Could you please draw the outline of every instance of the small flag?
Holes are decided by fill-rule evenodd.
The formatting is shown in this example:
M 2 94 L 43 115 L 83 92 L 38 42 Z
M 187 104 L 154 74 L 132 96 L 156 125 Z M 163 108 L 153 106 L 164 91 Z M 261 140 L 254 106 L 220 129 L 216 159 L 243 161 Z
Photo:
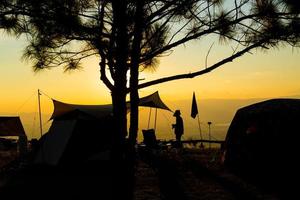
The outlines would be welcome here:
M 197 104 L 195 94 L 195 92 L 193 92 L 192 106 L 191 111 L 191 117 L 194 118 L 197 116 L 198 112 Z

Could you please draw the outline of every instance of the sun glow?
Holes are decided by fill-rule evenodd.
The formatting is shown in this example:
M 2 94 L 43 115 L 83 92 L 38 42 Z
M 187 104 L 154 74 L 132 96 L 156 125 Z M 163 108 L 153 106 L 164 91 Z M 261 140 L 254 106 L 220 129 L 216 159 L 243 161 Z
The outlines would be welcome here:
M 260 51 L 252 51 L 252 54 L 247 54 L 205 75 L 192 79 L 179 80 L 152 86 L 140 90 L 140 97 L 145 96 L 158 91 L 165 102 L 173 109 L 184 107 L 185 111 L 185 117 L 188 118 L 190 99 L 193 91 L 195 91 L 200 102 L 200 108 L 202 100 L 217 99 L 223 100 L 232 99 L 272 98 L 279 97 L 300 96 L 300 70 L 299 61 L 300 51 L 288 47 L 274 49 L 266 52 Z M 22 113 L 37 113 L 37 89 L 41 89 L 46 95 L 42 95 L 42 112 L 47 115 L 51 115 L 53 108 L 51 98 L 64 102 L 76 104 L 106 104 L 111 103 L 110 92 L 100 80 L 99 67 L 99 58 L 95 57 L 88 59 L 82 63 L 83 69 L 69 73 L 64 73 L 62 68 L 56 68 L 35 73 L 30 66 L 30 62 L 21 61 L 22 51 L 26 43 L 24 40 L 6 37 L 0 40 L 0 68 L 1 80 L 0 89 L 2 94 L 0 109 L 1 115 L 18 115 Z M 209 54 L 207 52 L 212 43 L 208 40 L 194 42 L 183 47 L 177 47 L 171 55 L 161 58 L 159 67 L 154 71 L 145 71 L 140 74 L 141 83 L 159 78 L 177 74 L 194 72 L 205 68 L 221 60 L 232 53 L 230 46 L 214 44 Z M 219 120 L 220 124 L 229 123 L 234 112 L 237 107 L 228 107 L 229 114 L 223 119 Z M 170 122 L 174 119 L 170 115 L 168 119 L 160 120 L 158 124 L 164 130 L 171 131 L 167 125 L 163 125 L 166 121 Z M 147 114 L 141 113 L 140 126 L 145 127 L 147 123 Z M 204 115 L 211 117 L 203 120 L 217 120 L 216 116 L 226 112 L 226 107 L 224 112 L 215 115 L 215 117 L 209 114 L 212 110 L 207 110 Z M 211 109 L 215 106 L 210 105 Z

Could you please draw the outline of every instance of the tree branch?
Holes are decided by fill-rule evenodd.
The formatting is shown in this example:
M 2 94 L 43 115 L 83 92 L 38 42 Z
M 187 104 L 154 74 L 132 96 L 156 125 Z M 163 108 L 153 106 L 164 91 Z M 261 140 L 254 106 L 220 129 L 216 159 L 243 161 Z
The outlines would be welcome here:
M 101 56 L 101 62 L 99 63 L 100 69 L 100 76 L 101 74 L 100 78 L 105 85 L 111 90 L 109 91 L 113 91 L 114 87 L 114 86 L 109 80 L 106 75 L 106 71 L 105 67 L 106 65 L 104 57 Z
M 220 29 L 224 24 L 223 25 L 213 27 L 198 33 L 196 33 L 188 37 L 185 37 L 173 43 L 167 45 L 153 53 L 148 55 L 141 59 L 141 62 L 143 62 L 157 56 L 157 55 L 161 54 L 166 51 L 178 46 L 194 39 L 196 39 L 202 36 L 207 34 L 212 33 Z M 244 20 L 253 18 L 259 15 L 255 14 L 252 14 L 254 15 L 248 15 L 232 21 L 227 24 L 225 24 L 229 26 L 240 22 Z
M 250 50 L 261 46 L 267 39 L 265 39 L 251 45 L 244 49 L 236 53 L 231 56 L 226 58 L 211 66 L 202 70 L 192 73 L 182 74 L 166 77 L 151 81 L 141 84 L 138 87 L 138 89 L 140 89 L 151 86 L 166 82 L 182 79 L 193 78 L 210 72 L 229 62 L 231 62 L 235 59 L 250 51 Z

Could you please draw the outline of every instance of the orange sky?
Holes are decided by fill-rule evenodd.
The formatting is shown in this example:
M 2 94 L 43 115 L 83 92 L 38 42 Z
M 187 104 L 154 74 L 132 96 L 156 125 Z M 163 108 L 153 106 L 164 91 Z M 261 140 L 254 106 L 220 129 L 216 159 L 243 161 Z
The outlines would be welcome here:
M 194 79 L 175 81 L 140 90 L 140 96 L 144 96 L 158 90 L 164 100 L 171 103 L 173 109 L 177 109 L 173 102 L 175 100 L 190 99 L 194 90 L 196 92 L 198 99 L 236 99 L 267 98 L 300 95 L 300 69 L 299 62 L 300 50 L 282 46 L 278 48 L 263 52 L 254 50 L 251 54 L 247 54 L 237 60 L 222 67 L 208 74 Z M 83 63 L 84 69 L 71 73 L 66 73 L 60 68 L 34 73 L 29 63 L 21 61 L 22 52 L 26 42 L 20 39 L 16 40 L 0 33 L 0 89 L 1 93 L 0 114 L 17 115 L 22 112 L 37 112 L 36 97 L 36 91 L 39 88 L 53 98 L 66 102 L 72 103 L 93 104 L 102 104 L 111 102 L 109 90 L 99 80 L 98 58 L 92 58 Z M 154 72 L 144 72 L 139 76 L 147 81 L 157 78 L 174 74 L 192 72 L 204 68 L 206 53 L 213 41 L 207 40 L 203 42 L 200 40 L 187 45 L 183 47 L 176 48 L 170 56 L 161 59 L 159 68 Z M 215 44 L 212 49 L 208 59 L 208 64 L 210 65 L 220 60 L 226 56 L 232 53 L 230 45 L 219 45 Z M 52 108 L 51 102 L 46 96 L 42 96 L 43 113 L 52 113 Z
M 190 95 L 194 90 L 201 98 L 258 98 L 287 96 L 300 94 L 300 71 L 299 60 L 300 50 L 289 47 L 284 47 L 279 49 L 273 49 L 266 52 L 258 51 L 252 51 L 253 54 L 248 54 L 212 72 L 201 77 L 170 82 L 144 89 L 140 91 L 141 96 L 146 95 L 154 91 L 159 90 L 162 96 L 168 99 L 188 99 Z M 20 106 L 39 88 L 52 97 L 60 100 L 75 103 L 108 103 L 111 101 L 108 89 L 99 81 L 98 58 L 92 58 L 86 61 L 82 70 L 69 73 L 63 73 L 61 68 L 43 71 L 35 74 L 29 64 L 21 60 L 22 52 L 26 43 L 21 40 L 17 40 L 2 35 L 0 41 L 0 75 L 1 73 L 0 85 L 2 96 L 0 107 L 1 112 L 14 112 L 17 107 Z M 204 67 L 205 63 L 205 58 L 209 42 L 205 43 L 200 41 L 178 48 L 169 56 L 161 59 L 159 68 L 154 72 L 144 72 L 139 76 L 147 81 L 157 78 L 174 74 L 192 72 Z M 230 45 L 214 45 L 208 59 L 208 65 L 212 64 L 226 56 L 231 54 Z

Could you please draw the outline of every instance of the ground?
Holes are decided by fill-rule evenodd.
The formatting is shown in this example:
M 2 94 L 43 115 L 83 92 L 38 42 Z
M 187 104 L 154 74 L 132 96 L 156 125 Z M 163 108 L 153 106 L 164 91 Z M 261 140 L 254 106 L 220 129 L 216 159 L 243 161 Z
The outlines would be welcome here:
M 218 148 L 207 149 L 193 148 L 189 147 L 180 149 L 172 148 L 161 150 L 156 150 L 143 148 L 138 150 L 138 157 L 136 165 L 136 177 L 134 197 L 135 200 L 172 200 L 176 199 L 181 200 L 210 200 L 257 199 L 279 199 L 274 195 L 264 193 L 254 186 L 233 175 L 225 170 L 222 164 L 222 151 Z M 107 181 L 98 182 L 107 175 L 104 170 L 108 170 L 109 166 L 106 167 L 101 164 L 88 172 L 69 171 L 65 174 L 58 173 L 52 169 L 47 171 L 46 176 L 42 170 L 35 172 L 36 176 L 31 175 L 36 168 L 30 169 L 22 174 L 23 179 L 28 179 L 27 183 L 22 185 L 21 191 L 26 191 L 27 189 L 38 188 L 42 193 L 49 192 L 46 188 L 50 187 L 55 191 L 66 192 L 66 198 L 68 194 L 72 193 L 77 197 L 91 197 L 98 194 L 99 187 L 108 187 Z M 8 156 L 6 151 L 6 154 L 1 154 L 1 165 L 3 170 L 0 175 L 0 183 L 3 185 L 8 178 L 9 173 L 17 169 L 8 169 L 2 166 L 6 165 L 9 168 L 16 168 L 16 161 L 11 162 L 15 155 Z M 15 187 L 20 187 L 20 178 L 9 183 L 8 192 L 15 190 Z M 62 189 L 69 185 L 68 193 Z M 101 168 L 103 169 L 101 173 L 93 173 Z M 0 185 L 0 194 L 6 194 L 1 191 L 1 184 Z M 94 191 L 94 193 L 88 193 L 85 191 Z M 46 184 L 41 187 L 41 183 Z
M 13 150 L 12 151 L 6 150 L 1 150 L 0 153 L 0 170 L 5 166 L 11 162 L 16 159 L 17 155 L 17 151 Z
M 279 199 L 274 195 L 263 192 L 258 188 L 244 181 L 238 177 L 226 171 L 222 163 L 222 151 L 218 148 L 207 149 L 191 148 L 185 148 L 183 149 L 173 149 L 159 153 L 154 152 L 158 158 L 152 159 L 154 158 L 146 154 L 140 157 L 148 157 L 148 159 L 139 159 L 137 165 L 136 181 L 135 200 L 162 199 L 212 200 L 223 199 L 221 200 L 242 199 Z

